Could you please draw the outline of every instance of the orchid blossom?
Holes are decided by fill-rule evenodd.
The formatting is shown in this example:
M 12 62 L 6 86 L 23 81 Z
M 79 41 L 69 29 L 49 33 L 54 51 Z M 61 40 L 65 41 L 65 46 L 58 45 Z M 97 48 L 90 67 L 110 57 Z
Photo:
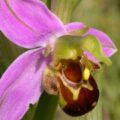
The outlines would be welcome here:
M 110 63 L 109 57 L 113 55 L 116 51 L 116 47 L 110 38 L 104 33 L 96 29 L 87 27 L 87 26 L 80 22 L 75 22 L 64 25 L 62 21 L 54 14 L 50 11 L 42 1 L 36 0 L 0 0 L 0 31 L 11 41 L 15 44 L 28 50 L 17 58 L 8 68 L 4 73 L 1 78 L 0 83 L 0 120 L 20 120 L 25 114 L 28 110 L 30 104 L 35 104 L 39 99 L 43 91 L 46 90 L 49 94 L 59 95 L 60 102 L 59 103 L 63 110 L 67 113 L 71 115 L 76 116 L 84 114 L 90 111 L 95 106 L 99 96 L 99 92 L 95 81 L 91 74 L 91 72 L 100 67 L 100 62 Z M 84 109 L 81 112 L 80 108 Z M 89 102 L 86 106 L 86 104 L 89 100 Z M 83 95 L 86 93 L 86 96 Z M 83 108 L 87 108 L 87 110 Z

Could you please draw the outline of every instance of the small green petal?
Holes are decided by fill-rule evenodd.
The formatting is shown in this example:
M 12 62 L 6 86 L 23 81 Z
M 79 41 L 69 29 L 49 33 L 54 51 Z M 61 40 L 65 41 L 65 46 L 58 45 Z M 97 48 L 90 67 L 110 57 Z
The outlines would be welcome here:
M 68 36 L 64 36 L 66 37 L 63 37 L 58 40 L 57 41 L 56 46 L 55 44 L 54 57 L 56 59 L 72 59 L 73 60 L 77 58 L 78 54 L 76 49 L 76 45 L 74 44 L 77 42 L 72 42 L 70 38 L 69 40 L 70 37 Z
M 100 61 L 106 63 L 108 65 L 112 64 L 111 63 L 110 59 L 104 55 L 101 44 L 100 43 L 95 36 L 89 35 L 87 36 L 82 38 L 82 40 L 80 40 L 80 44 L 83 51 L 88 51 L 89 52 L 94 56 Z

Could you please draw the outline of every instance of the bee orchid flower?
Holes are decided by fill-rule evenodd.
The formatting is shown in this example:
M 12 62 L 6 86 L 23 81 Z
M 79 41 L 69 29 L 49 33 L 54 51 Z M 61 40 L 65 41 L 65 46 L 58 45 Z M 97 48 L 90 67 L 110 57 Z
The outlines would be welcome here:
M 30 104 L 35 104 L 39 99 L 43 91 L 46 90 L 49 94 L 59 95 L 59 103 L 62 109 L 67 113 L 74 116 L 82 115 L 88 112 L 93 109 L 97 102 L 99 96 L 99 92 L 95 81 L 91 74 L 92 71 L 99 67 L 100 62 L 110 63 L 109 58 L 111 56 L 116 52 L 116 48 L 114 44 L 108 36 L 104 33 L 96 29 L 87 27 L 87 26 L 80 22 L 69 23 L 65 25 L 63 23 L 55 14 L 50 11 L 42 1 L 36 0 L 0 0 L 0 30 L 10 41 L 19 46 L 28 49 L 25 53 L 21 54 L 8 68 L 4 73 L 1 78 L 0 83 L 0 120 L 20 120 L 25 114 L 28 110 Z

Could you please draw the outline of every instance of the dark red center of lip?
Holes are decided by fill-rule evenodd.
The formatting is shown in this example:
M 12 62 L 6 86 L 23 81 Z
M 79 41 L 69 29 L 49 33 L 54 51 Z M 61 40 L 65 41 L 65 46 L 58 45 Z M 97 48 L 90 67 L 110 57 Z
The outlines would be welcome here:
M 72 116 L 78 116 L 83 115 L 87 113 L 93 109 L 96 105 L 99 97 L 99 91 L 97 87 L 97 85 L 95 81 L 92 76 L 90 76 L 89 81 L 91 85 L 93 88 L 93 90 L 90 90 L 86 88 L 82 87 L 80 90 L 79 95 L 77 100 L 72 100 L 71 95 L 68 97 L 67 98 L 65 94 L 68 92 L 64 93 L 66 92 L 62 93 L 65 95 L 63 95 L 65 100 L 67 101 L 67 104 L 63 109 L 64 112 Z
M 63 61 L 63 65 L 64 65 L 60 70 L 61 76 L 63 76 L 64 75 L 67 79 L 68 80 L 74 83 L 79 83 L 77 84 L 73 84 L 77 86 L 69 86 L 71 85 L 67 83 L 64 79 L 66 78 L 62 77 L 62 79 L 62 81 L 60 77 L 58 77 L 58 81 L 60 86 L 59 89 L 59 91 L 61 94 L 66 103 L 67 104 L 60 104 L 64 112 L 72 116 L 78 116 L 83 115 L 87 113 L 93 109 L 96 105 L 99 97 L 99 91 L 96 82 L 92 76 L 90 75 L 89 79 L 86 81 L 83 80 L 82 73 L 82 64 L 78 61 L 73 61 L 71 60 L 67 61 Z M 78 94 L 74 99 L 73 95 L 77 93 L 73 93 L 76 92 L 78 92 Z M 89 87 L 90 85 L 92 89 L 89 89 Z M 74 91 L 73 90 L 72 91 L 70 87 L 72 87 L 72 89 L 74 89 Z M 61 73 L 61 69 L 62 71 L 64 73 Z M 64 83 L 66 82 L 66 84 Z M 62 102 L 61 100 L 60 102 Z M 61 99 L 61 96 L 60 97 Z
M 82 78 L 82 74 L 81 67 L 79 63 L 80 62 L 75 62 L 71 61 L 69 62 L 68 62 L 65 68 L 64 70 L 63 68 L 64 75 L 65 73 L 66 78 L 72 82 L 79 83 L 80 82 Z
M 90 76 L 87 82 L 89 82 L 89 83 L 93 89 L 91 90 L 88 88 L 84 87 L 84 84 L 88 85 L 87 84 L 87 83 L 82 82 L 83 86 L 81 84 L 81 89 L 79 91 L 78 98 L 74 100 L 73 97 L 74 92 L 70 91 L 63 83 L 59 78 L 60 82 L 59 80 L 60 86 L 60 91 L 63 97 L 67 104 L 63 107 L 62 108 L 64 112 L 72 116 L 80 116 L 85 114 L 92 110 L 96 105 L 98 101 L 99 96 L 99 92 L 96 82 L 92 76 Z M 74 63 L 70 62 L 67 66 L 65 70 L 64 69 L 64 73 L 69 80 L 73 82 L 78 82 L 83 81 L 81 75 L 82 77 L 82 74 L 80 66 L 78 63 Z

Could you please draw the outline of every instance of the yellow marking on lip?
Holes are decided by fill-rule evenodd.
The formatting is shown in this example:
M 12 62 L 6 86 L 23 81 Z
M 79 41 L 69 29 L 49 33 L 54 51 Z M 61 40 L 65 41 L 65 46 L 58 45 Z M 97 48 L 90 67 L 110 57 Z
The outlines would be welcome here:
M 66 79 L 66 76 L 65 78 L 64 73 L 62 77 L 60 74 L 58 74 L 62 81 L 65 87 L 67 87 L 69 89 L 73 96 L 73 100 L 77 100 L 78 99 L 81 87 L 80 85 L 79 87 L 75 89 L 67 84 L 64 79 Z M 75 82 L 74 84 L 76 84 Z
M 84 80 L 88 80 L 90 76 L 90 70 L 86 67 L 83 72 L 83 78 Z

